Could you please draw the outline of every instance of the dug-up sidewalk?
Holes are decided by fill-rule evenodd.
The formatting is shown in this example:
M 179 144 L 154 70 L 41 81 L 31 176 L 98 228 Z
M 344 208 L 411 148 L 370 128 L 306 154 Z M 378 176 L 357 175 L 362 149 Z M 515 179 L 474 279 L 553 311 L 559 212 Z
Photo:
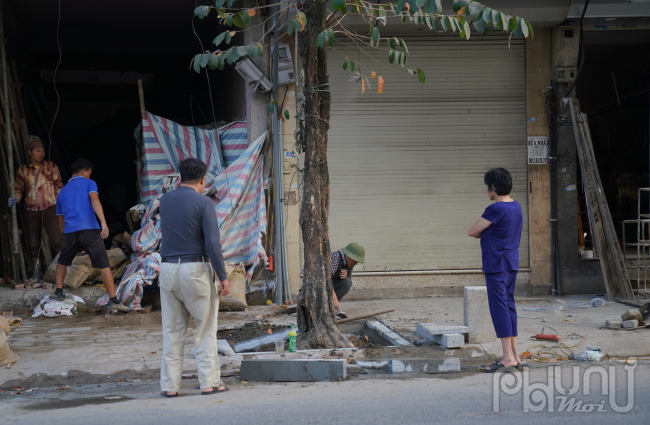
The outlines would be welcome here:
M 125 381 L 158 378 L 162 349 L 162 331 L 159 310 L 146 314 L 137 313 L 109 316 L 90 308 L 73 317 L 27 319 L 10 333 L 8 341 L 13 351 L 20 356 L 20 360 L 9 368 L 3 366 L 0 375 L 0 388 L 19 386 L 38 386 L 100 382 L 105 379 Z M 350 336 L 356 347 L 344 350 L 322 350 L 277 354 L 266 345 L 258 352 L 238 353 L 219 357 L 224 376 L 236 374 L 242 359 L 263 358 L 346 358 L 350 364 L 359 359 L 407 357 L 412 358 L 459 358 L 464 369 L 477 367 L 500 357 L 501 351 L 499 341 L 465 345 L 461 348 L 449 349 L 436 345 L 419 345 L 424 339 L 415 332 L 418 324 L 431 323 L 441 325 L 464 324 L 464 297 L 427 297 L 421 298 L 342 302 L 341 308 L 349 316 L 357 316 L 380 310 L 391 309 L 395 311 L 372 318 L 354 321 L 339 325 L 340 329 Z M 521 353 L 541 342 L 529 340 L 532 335 L 543 333 L 576 340 L 576 334 L 585 340 L 571 351 L 578 353 L 590 346 L 597 346 L 610 357 L 650 357 L 650 327 L 629 331 L 602 328 L 608 319 L 615 319 L 632 307 L 609 301 L 606 306 L 556 311 L 525 311 L 539 308 L 540 303 L 552 304 L 556 298 L 538 296 L 534 298 L 519 298 L 517 305 L 519 321 L 518 349 Z M 280 332 L 296 321 L 294 315 L 271 315 L 274 307 L 252 306 L 244 313 L 219 313 L 219 339 L 228 339 L 231 345 L 271 332 Z M 414 344 L 396 348 L 366 327 L 366 320 L 378 320 Z M 197 372 L 193 354 L 195 330 L 191 325 L 186 340 L 184 372 L 190 376 Z M 565 303 L 588 302 L 593 296 L 571 296 L 561 298 Z

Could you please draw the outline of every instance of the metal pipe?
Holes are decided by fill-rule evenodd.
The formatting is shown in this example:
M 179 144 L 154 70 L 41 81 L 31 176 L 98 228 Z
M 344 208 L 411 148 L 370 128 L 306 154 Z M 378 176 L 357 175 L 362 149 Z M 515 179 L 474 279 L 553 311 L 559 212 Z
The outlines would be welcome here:
M 282 242 L 283 226 L 282 220 L 283 200 L 280 196 L 283 188 L 282 149 L 278 135 L 278 108 L 277 101 L 274 105 L 272 121 L 272 134 L 274 171 L 274 190 L 275 200 L 274 205 L 275 227 L 276 290 L 277 296 L 277 304 L 281 306 L 283 299 L 284 279 Z M 272 92 L 273 100 L 278 100 L 278 62 L 279 58 L 278 43 L 278 30 L 277 26 L 278 20 L 277 13 L 280 7 L 276 4 L 274 8 L 274 13 L 273 21 L 274 29 L 271 36 L 271 40 L 270 44 L 273 50 L 272 65 Z
M 551 102 L 550 133 L 550 149 L 549 156 L 551 168 L 550 173 L 551 209 L 551 295 L 562 295 L 559 274 L 558 238 L 557 213 L 557 120 L 557 103 L 555 97 L 555 86 L 554 82 L 549 97 Z
M 285 296 L 285 300 L 290 298 L 291 293 L 289 285 L 288 270 L 287 262 L 286 245 L 286 226 L 285 209 L 286 207 L 283 202 L 281 213 L 281 223 L 283 228 L 281 242 L 282 255 L 281 260 L 282 260 L 283 282 L 283 291 Z M 282 128 L 282 121 L 281 117 L 278 121 L 278 137 L 280 141 L 280 146 L 283 146 Z M 282 183 L 280 197 L 283 201 L 285 198 L 284 191 L 284 187 Z M 282 163 L 284 158 L 281 158 Z
M 7 159 L 10 197 L 15 199 L 14 176 L 13 149 L 11 135 L 11 124 L 9 102 L 8 69 L 7 70 L 6 52 L 4 43 L 0 41 L 0 66 L 2 66 L 3 84 L 3 89 L 4 117 L 6 135 L 7 155 Z M 26 277 L 24 262 L 20 262 L 21 246 L 18 232 L 16 206 L 11 209 L 12 230 L 13 240 L 13 253 L 17 260 L 15 264 L 20 264 L 22 276 Z M 0 40 L 4 41 L 4 26 L 3 17 L 2 4 L 0 1 Z M 14 276 L 15 282 L 21 279 L 16 266 L 15 265 Z

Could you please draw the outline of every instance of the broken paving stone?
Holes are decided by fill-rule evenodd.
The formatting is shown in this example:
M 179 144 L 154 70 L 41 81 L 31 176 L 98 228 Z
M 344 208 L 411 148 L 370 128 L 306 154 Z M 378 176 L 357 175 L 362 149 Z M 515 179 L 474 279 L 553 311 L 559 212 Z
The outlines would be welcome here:
M 23 284 L 16 284 L 14 287 L 15 290 L 23 290 L 25 289 L 25 285 Z
M 251 351 L 258 349 L 265 345 L 275 343 L 275 341 L 279 341 L 287 338 L 290 330 L 282 331 L 238 343 L 234 345 L 233 350 L 237 353 Z
M 621 320 L 625 321 L 628 320 L 635 320 L 642 321 L 643 317 L 640 311 L 641 310 L 632 309 L 625 312 L 621 315 Z
M 639 323 L 639 321 L 635 319 L 633 320 L 629 320 L 623 321 L 623 328 L 634 328 L 638 327 Z
M 487 287 L 483 286 L 466 286 L 464 289 L 464 325 L 468 327 L 468 343 L 484 343 L 498 340 L 492 322 L 489 310 L 487 291 Z
M 606 321 L 606 325 L 607 327 L 620 328 L 623 326 L 623 321 L 618 319 L 611 319 Z

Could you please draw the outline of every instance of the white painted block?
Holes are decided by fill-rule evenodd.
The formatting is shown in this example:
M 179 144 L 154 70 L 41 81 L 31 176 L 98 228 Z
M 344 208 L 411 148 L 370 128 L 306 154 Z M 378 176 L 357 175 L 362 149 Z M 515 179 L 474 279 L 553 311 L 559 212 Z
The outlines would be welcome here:
M 464 289 L 464 324 L 469 328 L 468 339 L 468 343 L 480 343 L 489 342 L 497 340 L 496 334 L 494 328 L 490 314 L 487 292 L 487 287 L 483 286 L 466 286 Z

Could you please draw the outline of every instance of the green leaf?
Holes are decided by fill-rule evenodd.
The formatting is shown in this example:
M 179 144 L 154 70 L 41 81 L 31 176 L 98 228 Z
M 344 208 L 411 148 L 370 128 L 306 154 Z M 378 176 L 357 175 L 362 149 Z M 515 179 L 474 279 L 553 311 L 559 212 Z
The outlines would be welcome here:
M 500 29 L 499 26 L 500 23 L 501 25 L 501 13 L 495 10 L 492 10 L 492 22 L 495 29 Z
M 350 71 L 354 71 L 355 69 L 355 63 L 351 60 L 350 59 L 348 67 Z
M 434 27 L 433 20 L 436 19 L 430 16 L 426 16 L 425 20 L 427 25 L 431 31 L 432 29 L 433 31 Z
M 450 25 L 451 28 L 454 33 L 456 30 L 456 24 L 457 24 L 456 20 L 457 19 L 452 17 L 449 21 Z M 458 27 L 460 31 L 460 24 Z
M 521 18 L 520 25 L 522 32 L 525 38 L 527 38 L 529 35 L 528 25 L 525 25 L 526 23 L 525 19 Z
M 382 5 L 380 5 L 379 8 L 378 13 L 378 17 L 383 18 L 381 17 L 386 18 L 387 14 L 386 13 L 385 7 Z M 385 20 L 384 21 L 385 23 Z
M 436 6 L 435 2 L 432 0 L 428 0 L 427 4 L 426 2 L 426 6 L 425 10 L 427 14 L 432 14 L 435 12 Z
M 347 61 L 344 61 L 343 65 L 343 69 L 346 70 L 347 70 L 349 60 L 345 60 Z
M 256 54 L 257 50 L 253 45 L 250 45 L 246 47 L 247 53 L 249 57 L 253 57 L 254 58 Z
M 234 25 L 240 28 L 244 28 L 244 23 L 239 13 L 235 15 L 233 15 L 232 22 Z
M 422 8 L 426 3 L 427 5 L 428 0 L 416 0 L 416 5 L 418 8 Z
M 247 56 L 248 52 L 248 50 L 246 46 L 240 46 L 237 48 L 237 52 L 241 58 Z
M 226 10 L 222 8 L 218 8 L 217 10 L 217 14 L 222 17 L 226 14 Z
M 287 33 L 288 35 L 292 35 L 294 28 L 295 23 L 292 19 L 292 21 L 290 21 L 287 27 Z
M 509 27 L 509 20 L 511 19 L 502 12 L 500 12 L 501 20 L 501 22 L 503 26 L 503 30 L 507 32 Z
M 228 63 L 231 65 L 237 61 L 240 57 L 238 50 L 239 49 L 234 46 L 231 49 L 231 50 L 230 54 L 228 58 Z
M 415 25 L 420 25 L 422 23 L 420 15 L 420 12 L 417 12 L 414 16 L 414 21 Z
M 196 59 L 197 59 L 196 55 L 195 57 L 193 57 L 190 63 L 189 69 L 191 70 Z
M 231 8 L 234 2 L 234 0 L 226 0 L 226 3 L 225 4 L 227 8 Z
M 483 8 L 480 2 L 474 1 L 473 1 L 469 4 L 468 9 L 467 9 L 474 19 L 478 19 L 483 12 Z
M 233 26 L 232 25 L 233 15 L 228 15 L 225 20 L 225 24 L 229 27 Z
M 232 36 L 231 37 L 231 32 L 229 31 L 225 33 L 225 40 L 226 44 L 229 44 L 231 40 Z
M 222 43 L 227 33 L 229 34 L 229 32 L 223 32 L 216 37 L 213 42 L 217 47 Z
M 375 26 L 372 30 L 371 37 L 372 40 L 379 40 L 380 38 L 380 33 L 378 28 L 376 27 Z
M 514 31 L 517 29 L 519 22 L 518 20 L 519 18 L 514 17 L 510 19 L 509 24 L 509 29 L 510 31 Z
M 218 10 L 219 9 L 225 4 L 225 0 L 215 0 L 215 6 Z
M 218 56 L 218 60 L 219 60 L 217 68 L 217 70 L 223 70 L 225 66 L 225 62 L 224 55 L 222 52 L 222 54 Z
M 270 113 L 273 113 L 276 105 L 278 101 L 277 99 L 274 100 L 267 103 L 267 108 Z
M 335 34 L 335 30 L 332 28 L 331 28 L 327 31 L 326 38 L 327 42 L 329 46 L 333 46 L 332 45 L 335 40 L 336 35 Z
M 205 68 L 208 63 L 210 55 L 211 54 L 205 53 L 201 55 L 200 67 Z
M 450 19 L 446 16 L 443 16 L 441 20 L 441 24 L 444 30 L 447 31 L 449 30 L 451 25 L 450 23 Z
M 425 82 L 425 74 L 423 70 L 421 69 L 417 69 L 418 77 L 418 82 L 419 80 L 420 84 L 424 84 Z
M 435 1 L 437 8 L 438 13 L 441 14 L 443 9 L 442 10 L 442 5 L 441 0 L 435 0 Z
M 209 55 L 208 66 L 211 70 L 215 70 L 217 68 L 219 61 L 218 57 L 216 53 L 212 53 Z
M 407 55 L 410 54 L 406 45 L 406 44 L 403 39 L 399 39 L 400 45 L 402 46 L 403 50 Z
M 389 38 L 388 41 L 388 45 L 389 49 L 394 50 L 396 50 L 398 45 L 395 41 L 397 39 Z
M 338 10 L 345 14 L 347 10 L 346 0 L 333 0 L 332 6 L 335 11 Z
M 250 15 L 248 15 L 247 11 L 244 11 L 240 13 L 241 17 L 242 20 L 245 25 L 248 25 L 250 22 Z
M 493 11 L 491 8 L 487 7 L 485 7 L 482 18 L 483 18 L 484 22 L 488 23 L 488 24 L 492 22 L 493 16 Z
M 326 34 L 327 30 L 322 32 L 317 36 L 315 44 L 316 47 L 324 47 L 326 40 Z
M 435 30 L 438 31 L 439 31 L 440 27 L 440 20 L 437 18 L 432 18 L 432 22 Z
M 290 119 L 290 115 L 288 109 L 285 109 L 284 114 L 285 119 L 288 120 Z
M 468 6 L 471 0 L 454 0 L 453 3 L 453 10 L 454 12 L 458 12 L 462 7 L 464 7 Z
M 515 28 L 512 30 L 513 36 L 518 37 L 522 36 L 523 33 L 522 28 L 521 18 L 517 17 L 512 21 L 515 22 Z M 513 25 L 511 23 L 511 29 Z
M 406 2 L 406 0 L 399 0 L 396 6 L 396 13 L 400 13 L 404 10 L 404 6 Z
M 475 29 L 481 33 L 482 33 L 485 31 L 486 27 L 485 21 L 482 20 L 484 19 L 480 19 L 473 22 L 473 27 L 474 25 Z
M 470 38 L 470 32 L 471 32 L 470 28 L 469 23 L 465 21 L 464 24 L 464 34 L 467 40 L 471 39 Z
M 529 21 L 527 19 L 526 21 L 526 25 L 529 31 L 532 40 L 533 38 L 534 40 L 534 33 L 533 28 Z
M 210 7 L 208 6 L 199 6 L 194 10 L 194 14 L 201 19 L 203 19 L 209 13 Z
M 391 64 L 395 63 L 394 62 L 396 53 L 395 50 L 390 50 L 388 55 L 388 59 Z

